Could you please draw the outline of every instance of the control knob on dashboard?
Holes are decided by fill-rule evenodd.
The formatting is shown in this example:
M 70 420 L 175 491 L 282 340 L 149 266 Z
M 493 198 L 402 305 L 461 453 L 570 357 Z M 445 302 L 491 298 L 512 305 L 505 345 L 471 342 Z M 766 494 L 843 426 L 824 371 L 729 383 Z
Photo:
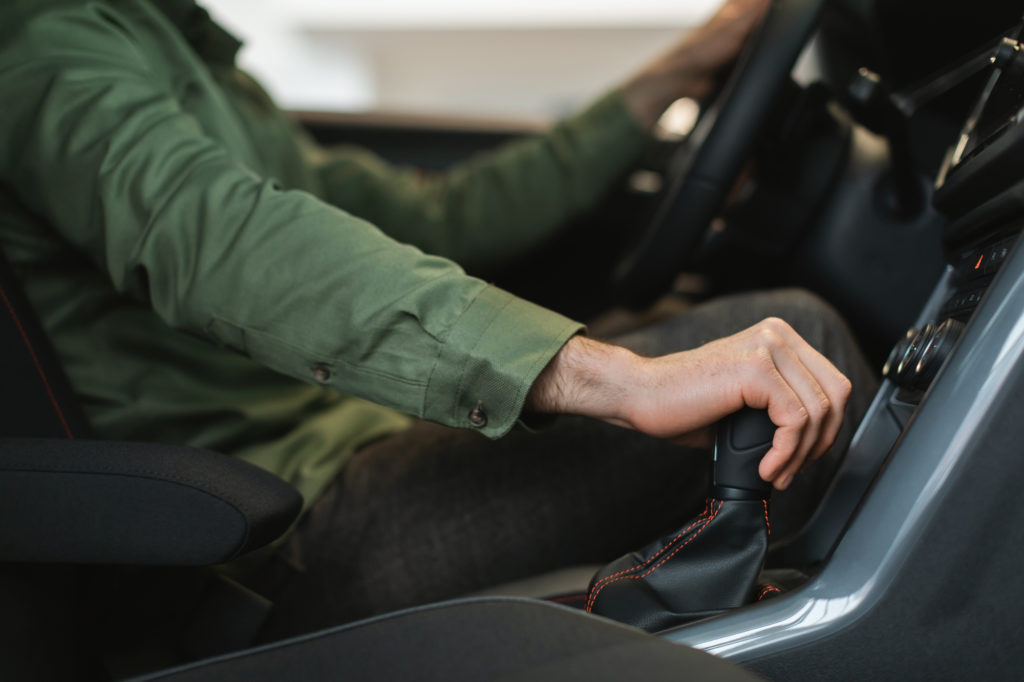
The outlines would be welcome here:
M 892 349 L 883 367 L 882 371 L 883 377 L 890 378 L 895 384 L 896 380 L 896 369 L 911 343 L 919 332 L 916 328 L 911 327 Z
M 893 348 L 883 368 L 883 375 L 902 388 L 926 389 L 948 356 L 965 328 L 965 324 L 950 317 L 937 326 L 929 323 L 921 329 L 911 328 Z
M 913 372 L 927 342 L 934 330 L 934 324 L 928 323 L 921 329 L 911 328 L 892 351 L 884 369 L 885 375 L 900 387 L 909 387 Z
M 924 389 L 929 385 L 950 354 L 953 348 L 965 329 L 966 324 L 950 317 L 941 323 L 927 340 L 914 369 L 912 377 L 915 387 Z

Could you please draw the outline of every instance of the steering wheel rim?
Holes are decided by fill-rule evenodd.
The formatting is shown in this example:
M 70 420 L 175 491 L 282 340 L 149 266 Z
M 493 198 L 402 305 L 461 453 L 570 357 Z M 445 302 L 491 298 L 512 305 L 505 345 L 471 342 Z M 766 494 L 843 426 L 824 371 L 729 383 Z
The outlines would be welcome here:
M 800 54 L 814 31 L 825 0 L 775 0 L 744 50 L 716 100 L 706 109 L 694 130 L 676 152 L 669 164 L 667 187 L 650 224 L 637 244 L 619 264 L 613 275 L 613 287 L 622 303 L 636 306 L 648 303 L 668 289 L 674 277 L 688 264 L 711 221 L 720 210 L 750 153 L 756 139 L 762 132 Z

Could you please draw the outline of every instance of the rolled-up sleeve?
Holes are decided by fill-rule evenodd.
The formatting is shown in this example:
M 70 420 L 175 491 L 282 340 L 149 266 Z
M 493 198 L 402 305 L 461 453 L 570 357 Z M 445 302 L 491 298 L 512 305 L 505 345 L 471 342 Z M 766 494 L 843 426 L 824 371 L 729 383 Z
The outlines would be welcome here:
M 0 92 L 6 93 L 0 113 L 0 179 L 31 210 L 43 216 L 58 234 L 108 274 L 114 289 L 153 308 L 168 325 L 209 338 L 284 373 L 448 425 L 476 428 L 494 438 L 514 425 L 530 385 L 543 367 L 580 325 L 464 274 L 456 264 L 395 241 L 370 224 L 303 192 L 281 190 L 272 179 L 256 175 L 182 107 L 160 73 L 153 72 L 134 37 L 103 5 L 91 3 L 38 15 L 0 49 Z

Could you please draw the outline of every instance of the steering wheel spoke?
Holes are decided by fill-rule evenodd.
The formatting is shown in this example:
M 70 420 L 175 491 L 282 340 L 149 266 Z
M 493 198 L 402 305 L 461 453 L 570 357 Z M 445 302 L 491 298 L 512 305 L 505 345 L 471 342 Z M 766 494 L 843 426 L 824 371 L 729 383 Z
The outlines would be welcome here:
M 613 285 L 619 300 L 627 305 L 638 307 L 648 303 L 668 289 L 675 276 L 689 264 L 712 219 L 719 213 L 762 131 L 783 94 L 797 59 L 814 32 L 824 0 L 776 0 L 741 54 L 726 83 L 670 163 L 665 192 L 651 222 L 636 246 L 623 259 L 613 273 Z

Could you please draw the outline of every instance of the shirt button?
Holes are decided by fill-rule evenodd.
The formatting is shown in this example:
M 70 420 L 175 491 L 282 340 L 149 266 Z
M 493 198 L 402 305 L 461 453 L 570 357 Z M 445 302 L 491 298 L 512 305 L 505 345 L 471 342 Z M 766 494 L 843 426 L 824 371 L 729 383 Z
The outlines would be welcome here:
M 326 364 L 318 363 L 312 366 L 312 372 L 315 379 L 321 383 L 325 383 L 329 381 L 331 377 L 331 370 Z
M 478 404 L 474 409 L 469 412 L 468 419 L 470 425 L 476 428 L 484 428 L 487 424 L 487 416 L 480 405 Z

